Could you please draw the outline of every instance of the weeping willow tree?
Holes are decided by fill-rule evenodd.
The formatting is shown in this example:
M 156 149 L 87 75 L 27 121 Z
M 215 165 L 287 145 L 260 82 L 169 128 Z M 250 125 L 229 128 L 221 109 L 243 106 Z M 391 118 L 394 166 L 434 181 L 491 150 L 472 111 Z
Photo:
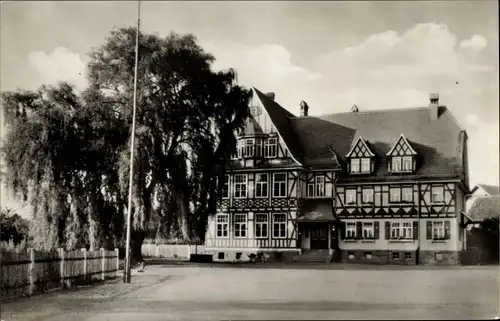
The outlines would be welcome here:
M 89 246 L 93 248 L 105 245 L 117 244 L 119 240 L 115 237 L 123 227 L 119 215 L 121 198 L 116 187 L 118 180 L 118 169 L 113 158 L 114 148 L 123 146 L 127 140 L 122 138 L 126 132 L 120 130 L 121 126 L 105 108 L 98 108 L 82 99 L 93 97 L 90 92 L 79 97 L 72 86 L 66 83 L 55 86 L 43 86 L 37 91 L 3 92 L 2 99 L 7 133 L 3 143 L 2 154 L 5 164 L 3 179 L 14 195 L 31 205 L 33 216 L 30 233 L 36 249 L 47 250 L 62 247 L 70 249 L 80 246 Z
M 217 179 L 229 155 L 235 150 L 234 132 L 242 127 L 248 115 L 248 101 L 251 93 L 237 85 L 235 72 L 231 70 L 216 72 L 212 70 L 213 56 L 207 53 L 197 44 L 195 36 L 172 34 L 162 38 L 156 35 L 139 34 L 139 47 L 137 109 L 137 123 L 133 185 L 133 219 L 132 250 L 136 254 L 148 231 L 153 230 L 161 234 L 183 238 L 204 237 L 203 227 L 209 214 L 215 211 L 215 202 L 218 190 Z M 131 127 L 131 101 L 133 91 L 135 28 L 126 28 L 113 31 L 103 46 L 92 52 L 89 64 L 89 75 L 92 86 L 114 102 L 113 108 Z M 128 147 L 121 150 L 120 167 L 121 194 L 128 190 L 129 151 Z
M 104 44 L 91 52 L 88 66 L 89 88 L 78 97 L 71 85 L 64 84 L 54 87 L 43 87 L 37 92 L 7 92 L 2 94 L 8 132 L 3 150 L 5 162 L 5 180 L 17 196 L 30 203 L 34 210 L 33 237 L 41 248 L 89 246 L 93 248 L 118 244 L 122 241 L 128 191 L 136 29 L 123 28 L 112 31 Z M 208 215 L 214 214 L 221 187 L 219 181 L 229 156 L 236 148 L 235 133 L 242 128 L 248 115 L 249 91 L 237 85 L 236 75 L 233 70 L 213 71 L 214 57 L 206 52 L 197 44 L 195 36 L 172 34 L 165 37 L 140 33 L 139 47 L 135 157 L 133 170 L 132 243 L 133 256 L 140 256 L 140 246 L 147 235 L 173 236 L 185 239 L 204 238 Z

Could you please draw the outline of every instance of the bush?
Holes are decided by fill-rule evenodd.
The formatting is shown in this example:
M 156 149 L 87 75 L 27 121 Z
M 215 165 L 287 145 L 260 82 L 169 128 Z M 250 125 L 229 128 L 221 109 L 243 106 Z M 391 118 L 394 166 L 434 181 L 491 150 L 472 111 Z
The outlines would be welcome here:
M 0 250 L 4 251 L 20 253 L 21 252 L 27 251 L 28 247 L 28 243 L 24 240 L 17 244 L 15 244 L 13 239 L 10 239 L 8 242 L 4 241 L 0 243 Z

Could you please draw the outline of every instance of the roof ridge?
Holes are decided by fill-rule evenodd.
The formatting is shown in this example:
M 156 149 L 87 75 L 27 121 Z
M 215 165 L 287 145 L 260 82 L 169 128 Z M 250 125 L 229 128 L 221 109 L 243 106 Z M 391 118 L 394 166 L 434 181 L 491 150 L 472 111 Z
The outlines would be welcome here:
M 338 115 L 349 114 L 365 114 L 363 115 L 370 114 L 382 113 L 393 112 L 411 111 L 420 110 L 426 110 L 429 108 L 427 107 L 409 107 L 405 108 L 383 109 L 360 111 L 354 113 L 350 111 L 333 113 L 328 113 L 317 115 L 300 116 L 290 117 L 293 119 L 301 119 L 316 118 L 320 118 L 326 116 Z

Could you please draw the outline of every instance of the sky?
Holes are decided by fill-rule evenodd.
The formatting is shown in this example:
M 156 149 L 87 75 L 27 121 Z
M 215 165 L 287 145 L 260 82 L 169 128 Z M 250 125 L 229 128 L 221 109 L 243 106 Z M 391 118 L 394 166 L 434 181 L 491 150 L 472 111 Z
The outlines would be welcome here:
M 430 93 L 440 93 L 440 103 L 449 108 L 461 126 L 467 130 L 469 140 L 470 184 L 499 184 L 499 124 L 498 1 L 376 1 L 372 2 L 354 1 L 305 1 L 253 2 L 227 1 L 179 2 L 141 1 L 141 31 L 166 35 L 171 32 L 195 34 L 202 48 L 215 55 L 215 69 L 236 68 L 240 85 L 253 86 L 265 92 L 275 92 L 277 101 L 295 115 L 299 115 L 299 103 L 303 100 L 308 102 L 310 115 L 349 111 L 354 103 L 361 111 L 428 106 Z M 65 79 L 82 89 L 86 87 L 85 68 L 88 53 L 104 42 L 112 28 L 136 25 L 137 1 L 57 1 L 45 2 L 1 1 L 0 58 L 1 90 L 34 89 L 43 84 L 53 84 Z M 2 188 L 2 205 L 22 209 Z

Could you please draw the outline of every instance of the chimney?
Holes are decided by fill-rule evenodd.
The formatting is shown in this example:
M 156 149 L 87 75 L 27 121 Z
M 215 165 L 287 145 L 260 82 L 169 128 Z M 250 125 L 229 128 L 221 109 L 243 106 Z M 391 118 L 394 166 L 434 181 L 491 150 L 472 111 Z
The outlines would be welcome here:
M 357 113 L 359 110 L 357 106 L 357 105 L 354 104 L 351 109 L 351 110 L 353 113 Z
M 439 94 L 437 93 L 431 93 L 430 96 L 430 100 L 429 107 L 430 117 L 431 121 L 437 120 L 438 116 Z
M 266 96 L 270 98 L 270 99 L 274 101 L 275 99 L 275 93 L 273 92 L 269 92 L 271 93 L 266 93 Z
M 308 116 L 308 110 L 309 108 L 306 102 L 305 101 L 301 101 L 300 106 L 300 116 Z

